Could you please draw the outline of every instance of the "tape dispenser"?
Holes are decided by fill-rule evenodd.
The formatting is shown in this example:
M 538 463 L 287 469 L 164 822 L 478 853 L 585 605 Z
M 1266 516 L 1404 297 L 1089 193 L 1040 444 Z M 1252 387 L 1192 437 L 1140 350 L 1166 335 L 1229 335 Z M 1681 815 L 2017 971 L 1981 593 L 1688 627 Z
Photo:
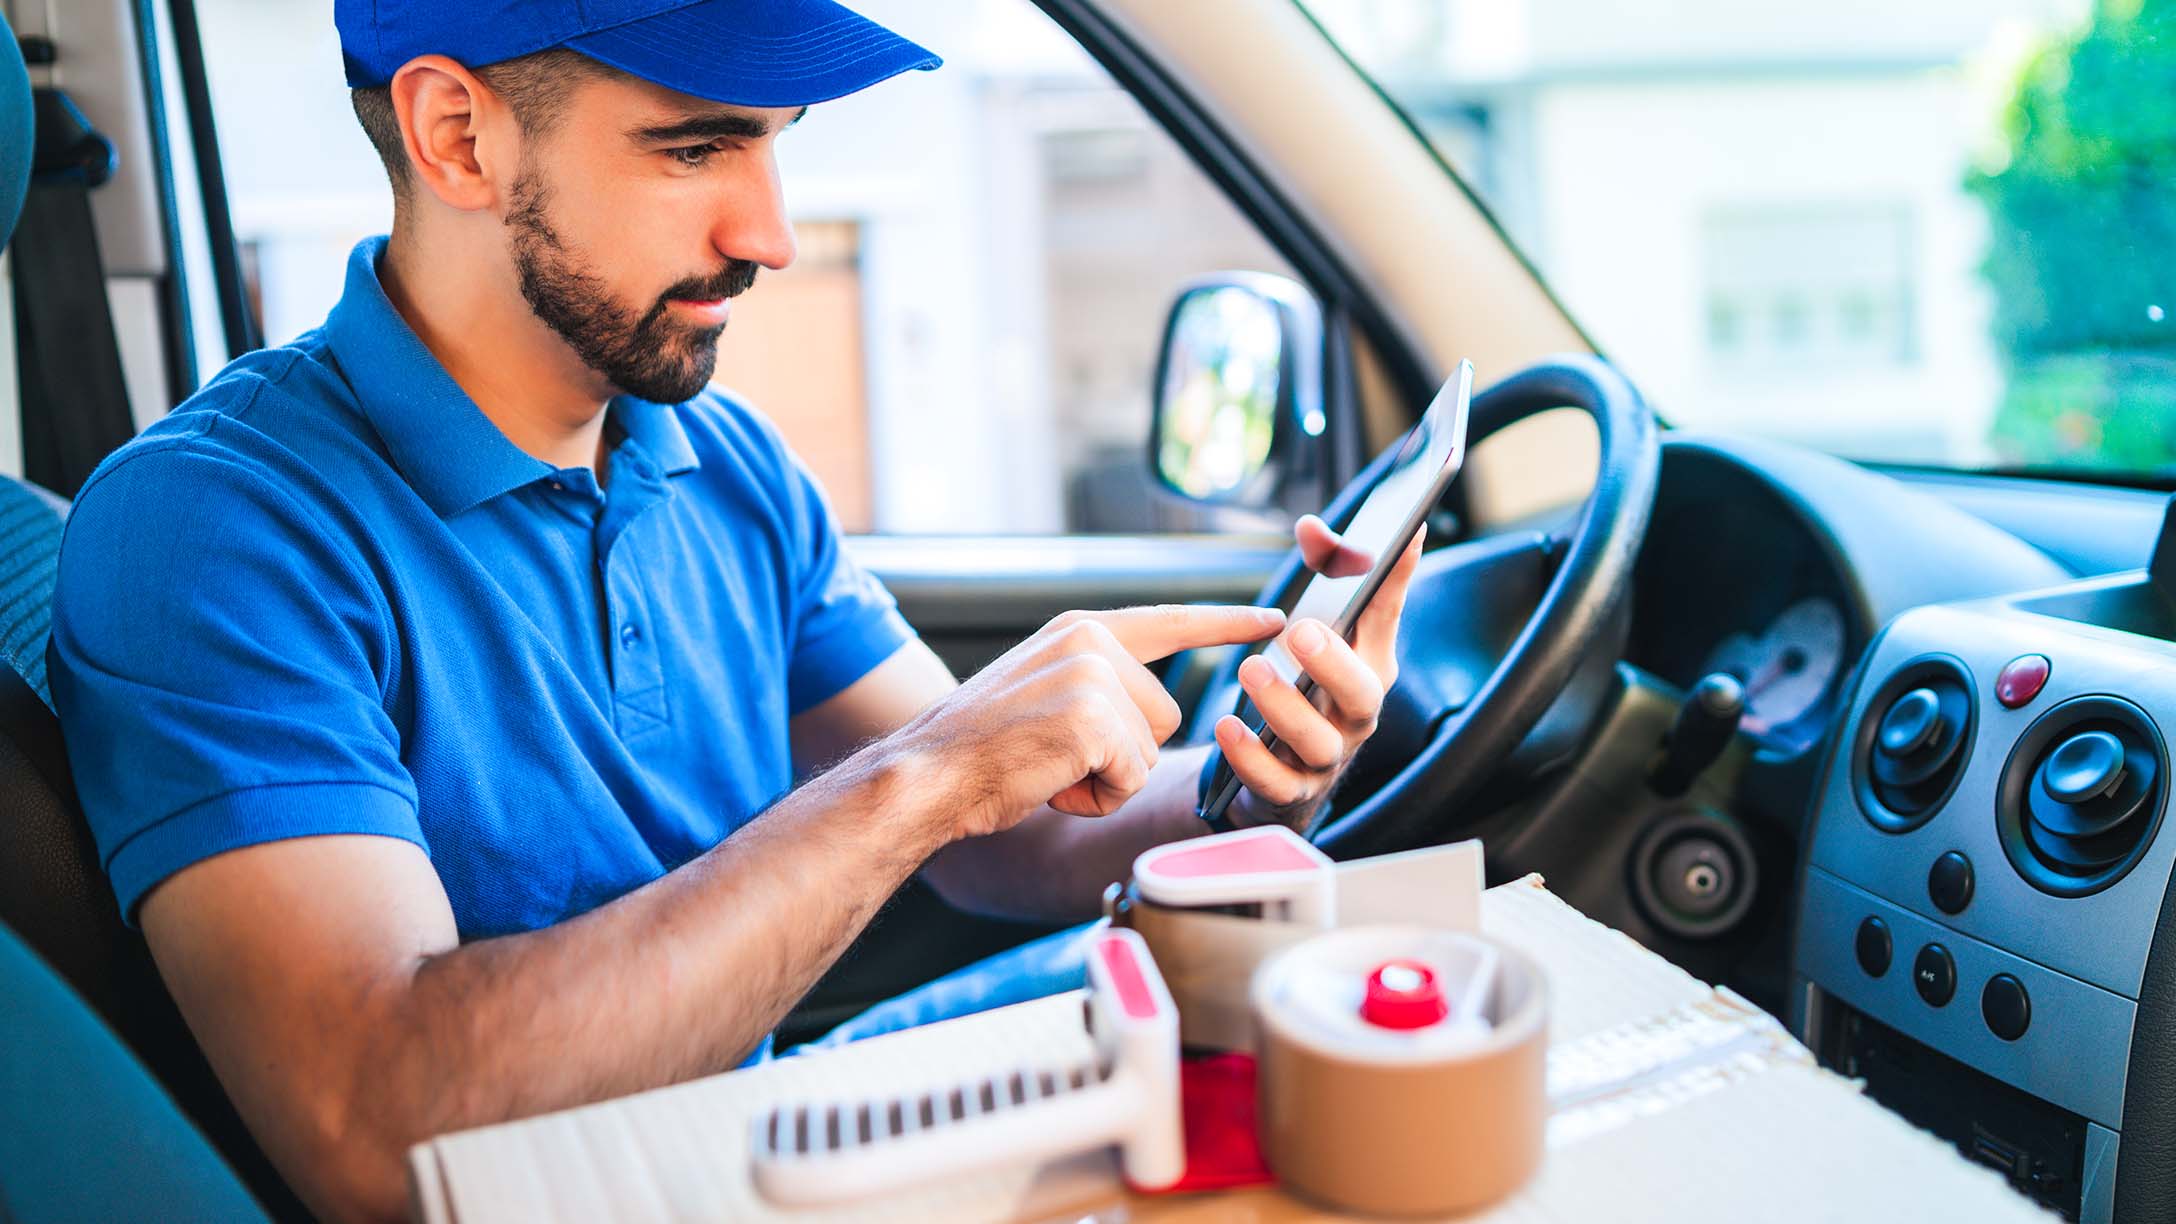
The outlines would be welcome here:
M 1283 826 L 1265 826 L 1158 846 L 1138 855 L 1129 884 L 1112 886 L 1105 896 L 1106 915 L 1115 926 L 1138 930 L 1154 953 L 1178 1007 L 1182 1041 L 1192 1048 L 1251 1051 L 1254 1031 L 1247 991 L 1256 968 L 1269 956 L 1335 925 L 1338 906 L 1337 865 L 1315 846 Z
M 1142 1189 L 1159 1189 L 1177 1182 L 1186 1170 L 1180 1108 L 1178 1016 L 1170 994 L 1144 941 L 1134 931 L 1107 929 L 1094 934 L 1088 951 L 1087 1023 L 1096 1048 L 1094 1062 L 1069 1066 L 1023 1066 L 899 1099 L 834 1100 L 783 1105 L 759 1120 L 753 1131 L 752 1172 L 758 1192 L 780 1206 L 811 1207 L 849 1204 L 978 1169 L 1055 1158 L 1116 1144 L 1127 1181 Z
M 1534 1172 L 1543 1150 L 1548 991 L 1539 969 L 1521 955 L 1477 934 L 1481 863 L 1475 842 L 1337 865 L 1289 829 L 1265 827 L 1156 847 L 1137 858 L 1132 881 L 1105 894 L 1112 925 L 1089 935 L 1087 1023 L 1096 1052 L 1091 1064 L 1015 1067 L 907 1097 L 785 1104 L 759 1120 L 752 1135 L 754 1185 L 771 1202 L 788 1207 L 843 1206 L 986 1167 L 1059 1158 L 1115 1144 L 1127 1182 L 1144 1191 L 1172 1187 L 1188 1174 L 1179 1059 L 1181 1045 L 1252 1053 L 1257 1060 L 1256 1109 L 1261 1155 L 1285 1187 L 1331 1206 L 1379 1214 L 1440 1214 L 1477 1207 L 1509 1193 Z
M 1510 1193 L 1539 1167 L 1546 1123 L 1547 985 L 1538 967 L 1522 955 L 1479 934 L 1480 846 L 1471 842 L 1337 864 L 1287 828 L 1264 827 L 1158 847 L 1139 856 L 1130 884 L 1105 895 L 1112 921 L 1140 931 L 1166 975 L 1187 1046 L 1253 1052 L 1257 1061 L 1256 1124 L 1266 1165 L 1287 1188 L 1331 1206 L 1374 1214 L 1442 1214 L 1475 1208 Z

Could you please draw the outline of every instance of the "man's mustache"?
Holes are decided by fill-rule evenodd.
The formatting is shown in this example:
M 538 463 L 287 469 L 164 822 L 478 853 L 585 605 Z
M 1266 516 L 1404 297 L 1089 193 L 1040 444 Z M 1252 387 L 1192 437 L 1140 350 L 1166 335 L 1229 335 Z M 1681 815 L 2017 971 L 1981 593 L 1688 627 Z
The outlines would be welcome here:
M 735 297 L 747 291 L 756 279 L 760 266 L 752 261 L 732 260 L 723 271 L 703 277 L 686 279 L 671 286 L 660 297 L 660 304 L 673 300 L 710 301 Z

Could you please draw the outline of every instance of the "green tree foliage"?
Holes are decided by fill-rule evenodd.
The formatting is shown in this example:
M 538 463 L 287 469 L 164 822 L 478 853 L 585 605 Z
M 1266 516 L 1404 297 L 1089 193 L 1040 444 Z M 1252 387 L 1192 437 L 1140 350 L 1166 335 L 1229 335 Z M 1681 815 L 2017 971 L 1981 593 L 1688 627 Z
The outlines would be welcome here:
M 2008 366 L 2008 385 L 1997 415 L 1993 440 L 2006 461 L 2019 464 L 2080 465 L 2145 472 L 2176 470 L 2176 0 L 2102 0 L 2084 33 L 2041 49 L 2028 64 L 2002 123 L 2008 158 L 2000 170 L 1970 174 L 1966 187 L 1984 202 L 1990 223 L 1990 252 L 1982 270 L 1994 291 L 1993 337 Z

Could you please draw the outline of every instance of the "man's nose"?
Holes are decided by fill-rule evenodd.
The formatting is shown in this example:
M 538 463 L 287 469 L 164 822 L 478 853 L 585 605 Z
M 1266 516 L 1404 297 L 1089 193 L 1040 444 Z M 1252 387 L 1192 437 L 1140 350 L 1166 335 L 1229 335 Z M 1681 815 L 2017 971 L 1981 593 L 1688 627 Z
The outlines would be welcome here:
M 741 188 L 722 204 L 712 240 L 718 252 L 728 258 L 753 262 L 773 271 L 782 270 L 793 262 L 798 249 L 793 229 L 786 213 L 781 183 L 775 161 L 764 157 L 762 167 L 752 168 Z

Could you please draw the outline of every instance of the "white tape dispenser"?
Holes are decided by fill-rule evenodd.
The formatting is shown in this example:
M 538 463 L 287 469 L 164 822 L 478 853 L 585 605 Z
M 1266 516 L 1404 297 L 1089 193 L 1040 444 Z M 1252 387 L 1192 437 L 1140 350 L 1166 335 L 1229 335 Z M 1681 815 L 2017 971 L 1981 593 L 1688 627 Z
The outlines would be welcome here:
M 1533 1173 L 1541 1157 L 1546 1112 L 1547 984 L 1532 961 L 1478 933 L 1482 866 L 1477 843 L 1435 847 L 1338 865 L 1288 829 L 1266 827 L 1160 847 L 1138 857 L 1131 885 L 1108 900 L 1113 919 L 1143 933 L 1180 1009 L 1182 1037 L 1188 1044 L 1257 1055 L 1257 1126 L 1266 1165 L 1287 1188 L 1334 1207 L 1373 1214 L 1436 1215 L 1464 1211 L 1503 1197 Z
M 1117 1144 L 1126 1180 L 1143 1189 L 1161 1189 L 1181 1179 L 1185 1160 L 1180 1104 L 1178 1013 L 1145 942 L 1132 930 L 1112 929 L 1097 933 L 1089 950 L 1088 1024 L 1098 1052 L 1094 1064 L 1065 1067 L 1023 1067 L 901 1099 L 810 1102 L 784 1105 L 758 1121 L 753 1133 L 753 1180 L 763 1196 L 782 1206 L 836 1206 L 979 1169 L 1054 1158 Z

